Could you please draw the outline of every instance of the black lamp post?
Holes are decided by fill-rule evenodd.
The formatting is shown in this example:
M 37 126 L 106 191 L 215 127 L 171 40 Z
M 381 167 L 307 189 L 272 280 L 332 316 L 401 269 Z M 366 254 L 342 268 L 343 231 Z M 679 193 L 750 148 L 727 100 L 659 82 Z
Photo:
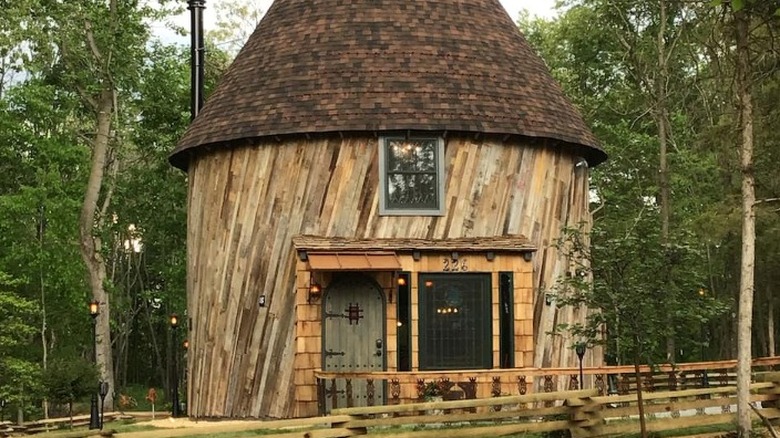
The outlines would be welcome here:
M 96 320 L 99 313 L 99 304 L 95 299 L 89 303 L 89 311 L 92 318 L 92 356 L 93 364 L 97 365 L 96 327 Z M 90 418 L 89 429 L 101 429 L 101 422 L 99 416 L 97 398 L 98 394 L 92 391 L 90 407 Z
M 0 399 L 0 423 L 4 422 L 4 409 L 7 403 L 7 400 L 3 399 Z
M 584 388 L 583 362 L 583 358 L 585 354 L 587 346 L 584 342 L 578 342 L 575 346 L 575 351 L 578 357 L 579 361 L 579 369 L 580 385 L 580 389 Z
M 109 382 L 100 381 L 98 389 L 100 398 L 100 430 L 104 429 L 103 428 L 104 418 L 104 402 L 109 390 Z
M 184 416 L 188 416 L 187 410 L 188 408 L 188 370 L 187 366 L 188 362 L 189 340 L 185 339 L 182 344 L 183 350 L 183 361 L 181 381 L 181 387 L 183 394 L 184 392 L 185 400 L 181 404 L 184 406 L 180 410 L 180 414 Z
M 179 389 L 177 362 L 178 350 L 177 334 L 178 320 L 177 314 L 172 314 L 170 317 L 170 322 L 172 341 L 173 348 L 172 355 L 172 395 L 171 393 L 172 410 L 171 414 L 173 418 L 181 416 L 180 415 L 178 388 Z

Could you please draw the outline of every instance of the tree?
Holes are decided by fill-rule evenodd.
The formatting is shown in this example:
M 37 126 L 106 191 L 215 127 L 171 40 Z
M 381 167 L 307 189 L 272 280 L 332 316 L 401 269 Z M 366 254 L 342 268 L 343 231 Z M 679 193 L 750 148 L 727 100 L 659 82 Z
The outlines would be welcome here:
M 34 398 L 37 392 L 36 382 L 39 374 L 39 369 L 25 354 L 25 345 L 31 335 L 35 334 L 35 328 L 30 322 L 34 317 L 37 309 L 32 301 L 21 298 L 11 291 L 22 283 L 0 271 L 0 321 L 4 321 L 0 326 L 0 383 L 0 397 L 8 400 L 18 408 L 20 423 L 22 419 L 22 413 L 24 404 Z
M 233 58 L 243 46 L 262 18 L 264 13 L 260 7 L 260 0 L 226 0 L 218 3 L 216 7 L 216 21 L 214 29 L 207 29 L 206 35 L 213 44 Z
M 94 393 L 98 379 L 98 373 L 94 364 L 80 357 L 73 357 L 65 359 L 60 359 L 53 361 L 52 366 L 43 375 L 43 382 L 46 394 L 50 400 L 58 403 L 67 404 L 72 428 L 73 403 L 79 399 Z

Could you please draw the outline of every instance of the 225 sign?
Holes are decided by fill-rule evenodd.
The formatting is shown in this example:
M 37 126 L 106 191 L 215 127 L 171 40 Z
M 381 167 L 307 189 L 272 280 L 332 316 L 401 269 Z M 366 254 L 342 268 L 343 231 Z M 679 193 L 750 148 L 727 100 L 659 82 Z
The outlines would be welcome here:
M 468 272 L 468 266 L 467 259 L 463 258 L 456 259 L 454 258 L 443 258 L 443 266 L 442 270 L 445 272 Z

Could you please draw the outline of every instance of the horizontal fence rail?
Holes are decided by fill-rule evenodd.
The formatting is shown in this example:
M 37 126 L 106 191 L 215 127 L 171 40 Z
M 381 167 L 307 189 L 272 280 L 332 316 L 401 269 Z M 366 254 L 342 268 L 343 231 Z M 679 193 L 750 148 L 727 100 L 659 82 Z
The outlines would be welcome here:
M 498 436 L 568 430 L 574 438 L 610 436 L 637 432 L 639 410 L 637 394 L 600 396 L 597 389 L 498 397 L 487 399 L 413 403 L 396 405 L 341 408 L 332 410 L 340 419 L 332 425 L 338 436 L 349 436 L 369 434 L 369 428 L 408 425 L 423 425 L 433 423 L 475 423 L 470 427 L 460 427 L 456 430 L 436 429 L 401 432 L 392 436 L 418 438 Z M 694 427 L 732 424 L 736 414 L 722 408 L 736 404 L 736 386 L 727 386 L 671 391 L 660 391 L 644 395 L 644 410 L 649 432 L 680 431 Z M 757 376 L 758 382 L 751 385 L 751 402 L 760 418 L 772 421 L 780 418 L 780 373 L 770 373 Z
M 579 368 L 537 368 L 408 372 L 374 372 L 348 373 L 316 371 L 318 403 L 320 414 L 325 414 L 334 409 L 367 405 L 393 405 L 425 401 L 430 395 L 431 388 L 435 387 L 437 395 L 444 401 L 485 398 L 588 388 L 596 389 L 599 396 L 614 395 L 624 395 L 637 392 L 634 366 L 606 366 L 583 368 L 584 382 L 579 382 Z M 703 362 L 639 367 L 644 392 L 671 391 L 731 386 L 736 385 L 736 361 Z M 780 364 L 780 356 L 754 359 L 753 370 L 766 370 Z M 359 395 L 352 389 L 359 387 L 368 388 L 367 394 Z

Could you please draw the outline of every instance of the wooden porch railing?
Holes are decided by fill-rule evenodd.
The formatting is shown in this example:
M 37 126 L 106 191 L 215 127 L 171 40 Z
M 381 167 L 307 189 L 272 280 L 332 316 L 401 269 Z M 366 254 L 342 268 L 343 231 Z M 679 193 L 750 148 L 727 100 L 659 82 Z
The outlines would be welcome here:
M 624 395 L 637 392 L 634 366 L 583 367 L 584 385 L 579 382 L 579 368 L 533 368 L 447 371 L 347 373 L 316 371 L 320 414 L 324 414 L 333 409 L 363 405 L 394 405 L 424 401 L 426 388 L 432 382 L 439 386 L 443 400 L 478 399 L 505 396 L 588 388 L 597 389 L 597 396 Z M 645 392 L 689 390 L 736 385 L 736 360 L 688 363 L 651 367 L 640 367 Z M 756 358 L 753 362 L 753 371 L 770 370 L 780 364 L 780 357 Z M 357 400 L 351 390 L 359 382 L 369 390 Z

